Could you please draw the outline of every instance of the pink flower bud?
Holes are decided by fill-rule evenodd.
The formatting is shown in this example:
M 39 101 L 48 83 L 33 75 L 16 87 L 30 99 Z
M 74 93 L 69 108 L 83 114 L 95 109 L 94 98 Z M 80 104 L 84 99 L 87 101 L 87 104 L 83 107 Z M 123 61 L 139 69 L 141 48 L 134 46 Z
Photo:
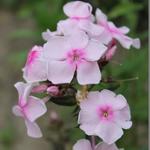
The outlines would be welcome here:
M 116 42 L 117 41 L 113 40 L 108 44 L 108 48 L 106 52 L 103 57 L 106 61 L 107 61 L 111 60 L 115 53 L 117 49 Z
M 59 88 L 56 86 L 51 86 L 47 88 L 47 93 L 48 93 L 53 96 L 57 96 L 59 93 Z
M 114 55 L 117 49 L 117 48 L 118 47 L 114 46 L 109 49 L 108 50 L 105 56 L 105 58 L 108 62 L 111 58 L 112 60 L 112 58 Z
M 46 84 L 43 84 L 39 85 L 35 87 L 32 89 L 32 93 L 41 93 L 46 91 L 48 87 L 48 85 Z

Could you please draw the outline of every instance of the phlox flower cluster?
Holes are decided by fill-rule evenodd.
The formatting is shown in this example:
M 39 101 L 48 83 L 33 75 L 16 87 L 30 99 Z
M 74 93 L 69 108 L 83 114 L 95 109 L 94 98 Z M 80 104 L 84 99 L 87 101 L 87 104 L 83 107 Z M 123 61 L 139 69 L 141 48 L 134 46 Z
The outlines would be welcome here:
M 36 120 L 47 112 L 46 103 L 54 97 L 63 97 L 62 90 L 66 84 L 68 88 L 76 84 L 80 85 L 80 89 L 84 89 L 77 92 L 76 86 L 74 86 L 76 96 L 74 98 L 76 102 L 75 105 L 79 105 L 78 122 L 80 129 L 84 131 L 87 136 L 96 137 L 102 140 L 102 142 L 95 144 L 85 139 L 81 139 L 73 146 L 73 150 L 118 150 L 115 142 L 123 136 L 123 129 L 129 129 L 132 125 L 130 110 L 128 103 L 124 96 L 120 94 L 116 94 L 112 91 L 105 89 L 98 91 L 88 91 L 85 87 L 97 84 L 101 85 L 103 62 L 110 62 L 110 61 L 117 51 L 118 43 L 124 48 L 129 50 L 132 46 L 135 48 L 140 48 L 140 40 L 137 38 L 133 39 L 126 34 L 130 31 L 126 26 L 118 27 L 112 22 L 108 20 L 107 16 L 99 9 L 96 9 L 95 14 L 92 14 L 92 6 L 86 2 L 76 1 L 65 4 L 63 8 L 64 12 L 68 19 L 58 21 L 56 31 L 52 31 L 49 29 L 41 34 L 45 42 L 42 46 L 33 46 L 28 54 L 27 60 L 23 69 L 23 77 L 26 83 L 22 82 L 19 82 L 15 84 L 19 96 L 18 100 L 18 104 L 13 107 L 13 113 L 18 116 L 24 119 L 28 136 L 35 138 L 41 137 L 42 133 L 36 121 Z M 38 98 L 34 93 L 41 93 L 45 96 L 42 98 Z

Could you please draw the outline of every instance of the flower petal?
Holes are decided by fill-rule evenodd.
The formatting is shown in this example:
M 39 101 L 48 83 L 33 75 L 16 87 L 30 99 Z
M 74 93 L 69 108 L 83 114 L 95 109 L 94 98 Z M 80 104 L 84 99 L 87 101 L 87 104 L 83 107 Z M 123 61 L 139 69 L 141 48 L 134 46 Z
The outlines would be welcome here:
M 60 35 L 59 31 L 55 31 L 53 32 L 48 29 L 46 31 L 42 33 L 42 36 L 45 41 L 47 41 L 54 37 L 55 36 L 56 36 Z
M 26 66 L 23 70 L 23 75 L 24 79 L 28 82 L 33 82 L 46 81 L 47 79 L 47 62 L 43 60 L 35 60 L 34 63 L 29 66 Z
M 119 31 L 122 32 L 123 34 L 127 34 L 130 30 L 128 27 L 124 26 L 117 29 L 121 30 Z
M 14 105 L 16 106 L 13 106 L 12 111 L 14 115 L 21 117 L 23 117 L 23 114 L 20 107 L 18 105 Z
M 115 122 L 124 129 L 129 129 L 132 125 L 132 121 L 130 121 L 131 117 L 129 106 L 127 105 L 126 107 L 121 110 L 115 112 L 115 119 L 116 117 Z
M 101 35 L 96 37 L 97 40 L 100 41 L 101 41 L 101 43 L 108 45 L 111 40 L 113 39 L 112 36 L 112 35 L 108 30 L 104 28 L 104 30 Z
M 84 61 L 86 62 L 82 62 L 77 68 L 77 78 L 78 82 L 82 85 L 91 84 L 98 84 L 100 82 L 101 78 L 101 73 L 98 65 L 97 62 L 90 62 Z
M 102 24 L 100 23 L 105 24 L 107 23 L 107 17 L 100 9 L 96 9 L 96 19 L 99 24 Z
M 70 51 L 70 48 L 68 44 L 67 45 L 68 38 L 60 36 L 58 37 L 59 36 L 52 38 L 45 44 L 44 45 L 43 51 L 44 53 L 44 57 L 48 59 L 48 60 L 52 59 L 53 60 L 60 60 L 64 59 L 66 54 L 69 49 Z
M 92 150 L 91 144 L 88 140 L 82 139 L 80 140 L 78 140 L 76 144 L 73 146 L 73 150 Z
M 15 86 L 18 92 L 19 98 L 19 105 L 23 106 L 26 105 L 28 98 L 34 85 L 38 84 L 36 83 L 28 83 L 18 82 L 13 86 Z
M 118 40 L 123 47 L 127 49 L 131 49 L 130 48 L 133 43 L 132 37 L 131 39 L 130 37 L 120 34 L 114 34 L 114 38 Z
M 75 1 L 77 2 L 72 2 L 68 3 L 65 5 L 64 5 L 63 9 L 65 14 L 71 18 L 77 17 L 80 18 L 85 18 L 90 16 L 92 11 L 92 6 L 88 3 L 83 2 L 79 1 Z
M 89 40 L 87 34 L 82 31 L 77 31 L 79 32 L 72 32 L 71 36 L 69 37 L 69 41 L 72 49 L 84 49 L 87 45 Z
M 81 101 L 80 106 L 81 109 L 86 111 L 96 109 L 98 104 L 99 104 L 99 99 L 98 101 L 99 97 L 99 91 L 91 91 L 93 92 L 89 92 L 87 95 L 87 98 L 85 100 Z
M 92 61 L 96 61 L 100 59 L 104 54 L 107 50 L 107 47 L 100 43 L 94 40 L 90 40 L 86 48 L 85 47 L 86 53 L 86 60 Z
M 70 83 L 73 78 L 75 71 L 75 66 L 72 65 L 67 63 L 66 61 L 50 61 L 48 67 L 48 78 L 50 82 L 51 80 L 54 84 L 69 83 Z
M 81 110 L 79 113 L 78 123 L 82 125 L 82 124 L 93 125 L 96 127 L 96 123 L 97 125 L 100 121 L 99 116 L 98 116 L 96 111 L 92 109 L 90 109 L 92 110 L 88 109 L 88 106 L 86 110 Z
M 95 131 L 96 127 L 96 124 L 92 124 L 88 123 L 90 124 L 82 124 L 80 125 L 80 129 L 84 131 L 86 133 L 84 134 L 91 135 L 96 135 L 94 131 Z
M 127 106 L 127 102 L 124 96 L 120 95 L 122 94 L 115 96 L 117 95 L 113 92 L 109 90 L 106 89 L 102 90 L 99 94 L 99 99 L 101 100 L 100 104 L 102 105 L 103 104 L 107 104 L 112 106 L 114 110 L 120 110 Z
M 34 121 L 41 116 L 46 113 L 47 109 L 45 103 L 41 100 L 35 97 L 31 96 L 30 95 L 27 106 L 24 108 L 24 110 L 25 114 L 29 121 L 30 120 L 32 122 Z
M 42 133 L 38 125 L 36 124 L 38 123 L 32 122 L 28 121 L 30 120 L 25 120 L 25 123 L 27 128 L 27 132 L 28 136 L 35 138 L 39 138 L 42 137 Z
M 133 43 L 132 46 L 138 49 L 141 47 L 140 39 L 136 38 L 137 39 L 133 39 Z
M 123 130 L 121 129 L 122 128 L 112 122 L 101 122 L 101 123 L 97 125 L 97 127 L 95 131 L 95 134 L 99 136 L 99 137 L 103 139 L 103 141 L 107 143 L 107 144 L 111 144 L 118 140 L 123 134 Z
M 105 29 L 101 26 L 95 24 L 88 20 L 83 20 L 85 21 L 80 21 L 79 25 L 81 29 L 83 29 L 85 31 L 92 37 L 101 35 L 104 30 Z
M 78 24 L 79 22 L 77 20 L 67 19 L 66 20 L 62 20 L 58 22 L 57 26 L 57 30 L 58 30 L 65 35 L 71 35 L 73 31 L 74 32 L 75 32 L 79 31 Z
M 79 113 L 78 120 L 78 124 L 80 124 L 80 129 L 84 131 L 87 135 L 92 135 L 96 133 L 94 132 L 97 126 L 98 123 L 99 125 L 100 120 L 96 112 L 94 111 L 96 110 L 92 110 L 88 109 L 90 110 L 81 110 Z
M 117 144 L 107 144 L 104 142 L 102 142 L 97 145 L 95 150 L 119 150 L 116 145 Z

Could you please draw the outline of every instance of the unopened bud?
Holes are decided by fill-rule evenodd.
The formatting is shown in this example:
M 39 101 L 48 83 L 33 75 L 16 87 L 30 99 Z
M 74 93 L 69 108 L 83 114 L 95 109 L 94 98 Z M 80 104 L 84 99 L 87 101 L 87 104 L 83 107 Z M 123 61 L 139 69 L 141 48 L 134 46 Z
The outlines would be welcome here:
M 48 85 L 46 84 L 42 84 L 37 86 L 36 86 L 32 89 L 32 93 L 41 93 L 46 91 L 48 87 Z
M 59 88 L 56 86 L 51 86 L 47 88 L 47 93 L 53 96 L 57 96 L 59 93 Z

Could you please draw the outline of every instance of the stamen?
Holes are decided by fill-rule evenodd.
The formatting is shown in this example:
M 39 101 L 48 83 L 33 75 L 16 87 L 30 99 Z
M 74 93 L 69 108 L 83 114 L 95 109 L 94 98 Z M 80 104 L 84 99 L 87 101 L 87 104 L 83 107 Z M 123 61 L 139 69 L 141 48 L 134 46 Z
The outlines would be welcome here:
M 108 112 L 104 112 L 103 115 L 106 119 L 108 116 Z

